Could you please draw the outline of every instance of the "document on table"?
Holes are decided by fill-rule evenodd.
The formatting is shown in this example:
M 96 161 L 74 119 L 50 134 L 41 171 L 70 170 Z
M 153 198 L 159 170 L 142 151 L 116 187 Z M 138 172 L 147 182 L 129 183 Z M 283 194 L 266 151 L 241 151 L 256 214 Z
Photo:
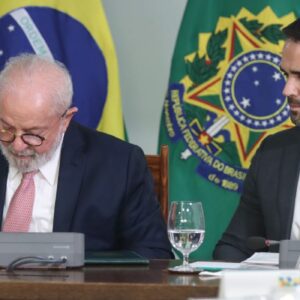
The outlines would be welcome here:
M 274 266 L 278 266 L 279 264 L 279 253 L 265 252 L 256 252 L 249 258 L 243 261 L 242 264 L 253 265 L 257 265 Z
M 239 269 L 240 267 L 240 263 L 219 262 L 213 261 L 198 261 L 196 262 L 190 263 L 191 266 L 195 268 L 199 269 L 199 271 L 220 271 L 226 269 Z
M 199 261 L 191 263 L 191 266 L 199 270 L 200 274 L 206 276 L 214 275 L 215 276 L 220 276 L 223 270 L 253 270 L 274 269 L 278 269 L 279 261 L 279 253 L 263 252 L 254 253 L 250 258 L 245 260 L 240 263 L 220 262 L 214 261 Z
M 195 269 L 199 270 L 199 274 L 201 278 L 206 280 L 210 278 L 214 278 L 219 277 L 222 275 L 223 270 L 235 270 L 240 269 L 240 263 L 219 262 L 213 261 L 199 261 L 195 262 L 189 264 Z
M 224 270 L 235 269 L 239 269 L 240 267 L 240 263 L 219 262 L 217 262 L 219 261 L 197 261 L 189 264 L 191 265 L 191 266 L 199 270 L 199 272 L 203 271 L 216 272 Z

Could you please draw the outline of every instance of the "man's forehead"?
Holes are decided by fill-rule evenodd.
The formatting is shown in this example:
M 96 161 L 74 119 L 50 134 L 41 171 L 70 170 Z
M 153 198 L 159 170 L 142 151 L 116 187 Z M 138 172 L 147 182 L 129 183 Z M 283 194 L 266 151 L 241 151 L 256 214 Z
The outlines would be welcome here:
M 300 42 L 296 42 L 291 40 L 287 40 L 284 45 L 282 53 L 281 66 L 287 64 L 291 64 L 291 66 L 299 63 L 300 65 Z
M 283 50 L 287 48 L 294 47 L 300 47 L 300 41 L 296 41 L 292 39 L 287 39 L 284 44 L 283 49 Z
M 37 118 L 37 116 L 41 116 L 46 119 L 50 118 L 53 114 L 53 103 L 50 98 L 50 96 L 41 89 L 34 90 L 27 86 L 22 89 L 13 90 L 9 91 L 1 97 L 0 102 L 0 115 L 6 115 L 12 118 L 23 120 L 30 119 L 28 120 Z
M 43 122 L 31 120 L 27 123 L 19 122 L 15 122 L 15 120 L 7 118 L 4 116 L 0 115 L 0 123 L 2 127 L 13 128 L 11 129 L 26 131 L 27 131 L 46 130 L 49 126 L 49 122 L 41 123 Z M 44 119 L 43 119 L 44 121 L 46 120 Z

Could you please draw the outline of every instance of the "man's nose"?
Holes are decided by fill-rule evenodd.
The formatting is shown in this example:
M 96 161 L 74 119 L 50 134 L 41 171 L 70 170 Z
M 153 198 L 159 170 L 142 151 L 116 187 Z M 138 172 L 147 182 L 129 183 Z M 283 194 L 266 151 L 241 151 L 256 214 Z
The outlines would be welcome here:
M 23 141 L 21 137 L 22 136 L 16 136 L 14 141 L 11 143 L 11 147 L 12 147 L 14 151 L 19 152 L 24 150 L 28 148 L 28 145 L 25 143 Z
M 288 78 L 284 87 L 283 92 L 282 92 L 284 96 L 289 97 L 293 97 L 297 96 L 297 93 L 298 89 L 294 78 Z

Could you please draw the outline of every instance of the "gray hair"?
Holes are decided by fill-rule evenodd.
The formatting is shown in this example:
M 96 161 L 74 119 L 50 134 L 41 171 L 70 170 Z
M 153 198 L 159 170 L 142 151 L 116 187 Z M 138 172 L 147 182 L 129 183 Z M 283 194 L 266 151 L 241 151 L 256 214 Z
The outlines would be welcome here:
M 4 95 L 15 89 L 19 88 L 15 82 L 15 76 L 30 85 L 33 84 L 37 84 L 36 79 L 39 78 L 38 84 L 50 83 L 52 88 L 50 92 L 50 96 L 53 101 L 53 109 L 55 113 L 62 114 L 71 106 L 73 94 L 73 87 L 71 77 L 69 72 L 61 62 L 33 54 L 25 53 L 18 56 L 12 57 L 7 61 L 0 75 L 0 101 L 2 100 Z M 45 76 L 40 76 L 41 74 L 45 74 Z

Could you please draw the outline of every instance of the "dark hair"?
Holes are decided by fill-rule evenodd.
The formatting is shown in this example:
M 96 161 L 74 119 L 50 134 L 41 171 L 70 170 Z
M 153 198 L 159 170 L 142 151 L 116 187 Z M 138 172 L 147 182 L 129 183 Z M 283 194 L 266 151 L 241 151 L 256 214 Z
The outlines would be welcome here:
M 290 39 L 296 42 L 300 42 L 300 18 L 299 18 L 287 26 L 282 29 L 282 31 L 285 35 L 287 39 Z

